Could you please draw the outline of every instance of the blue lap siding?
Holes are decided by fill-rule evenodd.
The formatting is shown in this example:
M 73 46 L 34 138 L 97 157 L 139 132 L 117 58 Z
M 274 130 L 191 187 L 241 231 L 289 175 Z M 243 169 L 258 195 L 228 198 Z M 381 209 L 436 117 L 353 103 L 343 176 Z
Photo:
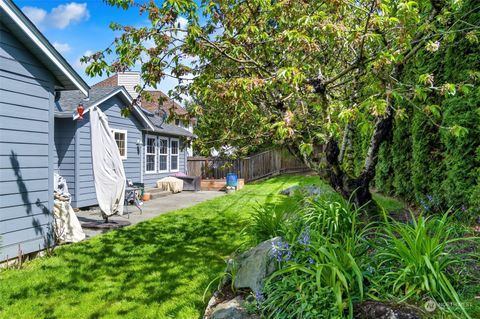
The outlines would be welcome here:
M 55 172 L 66 178 L 69 191 L 73 198 L 75 198 L 76 191 L 75 178 L 75 147 L 76 145 L 75 140 L 76 122 L 71 119 L 63 119 L 55 118 L 54 151 L 54 166 Z
M 4 25 L 0 22 L 0 260 L 16 257 L 20 251 L 24 254 L 42 249 L 51 239 L 51 231 L 53 199 L 53 131 L 54 77 L 11 33 Z
M 58 161 L 58 173 L 66 178 L 70 193 L 72 194 L 72 206 L 77 207 L 84 207 L 96 205 L 98 204 L 95 191 L 92 164 L 91 142 L 90 129 L 90 113 L 85 113 L 84 120 L 61 119 L 55 118 L 55 142 Z M 110 129 L 127 130 L 127 158 L 122 161 L 124 166 L 126 177 L 134 182 L 141 182 L 141 149 L 136 143 L 142 139 L 142 125 L 133 114 L 126 118 L 121 115 L 121 109 L 128 103 L 116 95 L 97 106 L 107 115 Z

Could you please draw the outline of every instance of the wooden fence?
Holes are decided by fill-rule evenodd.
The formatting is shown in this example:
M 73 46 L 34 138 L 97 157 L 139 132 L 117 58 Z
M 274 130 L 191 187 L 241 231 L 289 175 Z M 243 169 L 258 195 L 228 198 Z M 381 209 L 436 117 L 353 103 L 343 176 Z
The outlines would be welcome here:
M 217 158 L 201 157 L 188 157 L 187 166 L 188 175 L 195 176 L 199 176 L 203 179 L 221 179 L 226 177 L 227 173 L 236 173 L 238 177 L 245 179 L 245 183 L 260 179 L 265 178 L 283 173 L 298 172 L 308 171 L 308 169 L 304 164 L 289 153 L 283 150 L 273 149 L 256 154 L 243 159 L 227 160 Z

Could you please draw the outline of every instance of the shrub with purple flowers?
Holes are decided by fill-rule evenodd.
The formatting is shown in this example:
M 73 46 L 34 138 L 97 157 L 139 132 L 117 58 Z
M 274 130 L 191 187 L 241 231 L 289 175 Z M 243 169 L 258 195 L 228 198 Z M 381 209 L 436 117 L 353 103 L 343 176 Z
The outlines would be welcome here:
M 441 296 L 461 309 L 461 305 L 454 289 L 449 287 L 455 283 L 454 279 L 444 285 L 448 288 L 435 287 L 435 283 L 451 276 L 442 271 L 432 277 L 427 276 L 429 288 L 422 288 L 424 281 L 422 276 L 409 276 L 410 273 L 422 271 L 428 274 L 431 269 L 426 258 L 434 257 L 433 252 L 423 253 L 423 249 L 430 249 L 440 254 L 438 259 L 431 262 L 432 267 L 438 267 L 449 258 L 439 247 L 446 243 L 436 242 L 425 238 L 426 232 L 421 240 L 415 240 L 417 233 L 410 230 L 418 230 L 421 220 L 413 218 L 406 224 L 398 223 L 398 228 L 392 231 L 393 226 L 388 221 L 383 223 L 365 224 L 359 221 L 360 210 L 346 201 L 321 196 L 314 198 L 307 198 L 302 201 L 303 206 L 293 213 L 287 215 L 275 233 L 283 239 L 272 243 L 271 256 L 278 264 L 278 270 L 267 279 L 263 289 L 252 293 L 250 302 L 256 313 L 263 317 L 278 319 L 301 318 L 353 318 L 353 306 L 363 301 L 364 293 L 379 299 L 401 297 L 414 301 L 415 296 L 422 298 L 427 294 L 431 296 Z M 436 200 L 434 196 L 427 194 L 421 199 L 425 210 L 435 211 Z M 432 232 L 440 236 L 447 233 L 463 233 L 463 229 L 456 230 L 446 219 L 440 225 L 449 229 Z M 418 263 L 413 262 L 409 267 L 400 266 L 418 255 Z M 418 245 L 418 251 L 406 245 Z M 430 220 L 424 219 L 425 224 L 432 225 Z M 428 292 L 428 289 L 436 289 L 436 292 Z M 417 295 L 411 293 L 416 291 L 422 291 Z M 439 295 L 439 290 L 445 290 Z M 402 287 L 401 292 L 397 287 Z
M 343 201 L 338 202 L 328 199 L 321 201 L 317 198 L 303 201 L 308 204 L 298 210 L 294 220 L 290 222 L 291 227 L 282 235 L 282 241 L 272 244 L 272 256 L 279 264 L 280 269 L 267 281 L 263 294 L 265 300 L 260 306 L 264 315 L 275 313 L 272 318 L 340 318 L 345 311 L 352 313 L 352 306 L 354 301 L 361 300 L 363 292 L 363 275 L 362 258 L 364 250 L 362 241 L 358 240 L 359 235 L 355 226 L 358 212 L 354 207 Z
M 277 260 L 278 262 L 289 261 L 292 259 L 292 250 L 288 242 L 284 241 L 280 241 L 278 242 L 272 242 L 271 254 L 273 258 Z
M 310 231 L 308 226 L 307 226 L 300 236 L 299 243 L 305 247 L 305 250 L 309 250 L 310 240 L 311 240 L 310 235 Z
M 261 303 L 265 301 L 265 298 L 262 292 L 258 290 L 256 291 L 255 292 L 255 298 L 257 302 Z
M 423 210 L 427 212 L 428 210 L 429 212 L 430 207 L 424 200 L 420 200 L 420 205 L 422 206 Z

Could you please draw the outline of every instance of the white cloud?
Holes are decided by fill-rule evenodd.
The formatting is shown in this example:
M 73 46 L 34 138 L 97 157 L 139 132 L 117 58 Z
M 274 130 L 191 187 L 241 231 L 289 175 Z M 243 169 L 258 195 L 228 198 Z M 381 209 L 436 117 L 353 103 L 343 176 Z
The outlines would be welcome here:
M 71 51 L 71 48 L 69 44 L 67 43 L 60 43 L 55 41 L 54 43 L 53 41 L 53 46 L 56 48 L 58 52 L 63 54 L 64 53 Z
M 50 23 L 55 27 L 59 29 L 63 29 L 71 23 L 79 22 L 83 20 L 88 20 L 89 16 L 89 12 L 87 8 L 87 3 L 77 3 L 73 2 L 64 5 L 60 5 L 52 9 L 49 15 L 50 20 L 51 19 Z
M 79 71 L 80 71 L 84 72 L 87 66 L 87 64 L 81 62 L 80 59 L 84 56 L 89 56 L 93 54 L 93 51 L 89 50 L 86 51 L 74 61 L 74 67 Z
M 62 4 L 52 9 L 49 13 L 43 9 L 35 7 L 23 7 L 22 10 L 38 28 L 43 29 L 49 27 L 60 29 L 65 29 L 69 24 L 76 23 L 89 19 L 90 15 L 87 7 L 87 3 L 80 3 L 72 2 L 67 4 Z
M 40 8 L 27 6 L 22 8 L 22 10 L 33 23 L 38 27 L 45 19 L 47 15 L 47 11 L 44 10 Z

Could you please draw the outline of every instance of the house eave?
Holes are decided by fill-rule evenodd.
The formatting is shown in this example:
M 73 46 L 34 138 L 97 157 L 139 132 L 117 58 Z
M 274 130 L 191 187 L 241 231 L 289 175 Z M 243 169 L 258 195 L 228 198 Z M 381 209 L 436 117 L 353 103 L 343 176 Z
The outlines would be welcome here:
M 162 131 L 158 129 L 153 130 L 147 129 L 145 129 L 141 131 L 143 131 L 148 134 L 156 134 L 165 136 L 176 137 L 180 137 L 193 138 L 193 139 L 197 138 L 197 136 L 185 130 L 185 131 L 189 133 L 184 133 L 180 134 L 176 133 Z
M 24 40 L 28 40 L 30 43 L 26 45 L 37 57 L 52 73 L 65 90 L 80 90 L 86 96 L 88 96 L 89 86 L 53 46 L 34 25 L 11 0 L 0 0 L 0 7 L 10 21 L 6 21 L 6 18 L 1 21 L 8 27 L 14 28 L 22 32 L 13 32 L 20 34 L 20 38 L 24 38 Z M 36 53 L 38 49 L 41 54 Z
M 88 113 L 92 108 L 97 106 L 111 98 L 116 95 L 120 93 L 123 98 L 130 104 L 134 101 L 124 87 L 119 87 L 115 90 L 101 99 L 97 101 L 86 109 L 83 114 Z M 137 105 L 133 105 L 134 112 L 144 123 L 147 129 L 155 130 L 155 129 L 152 123 L 148 119 L 142 111 Z M 73 112 L 73 120 L 77 120 L 79 116 L 77 112 Z

